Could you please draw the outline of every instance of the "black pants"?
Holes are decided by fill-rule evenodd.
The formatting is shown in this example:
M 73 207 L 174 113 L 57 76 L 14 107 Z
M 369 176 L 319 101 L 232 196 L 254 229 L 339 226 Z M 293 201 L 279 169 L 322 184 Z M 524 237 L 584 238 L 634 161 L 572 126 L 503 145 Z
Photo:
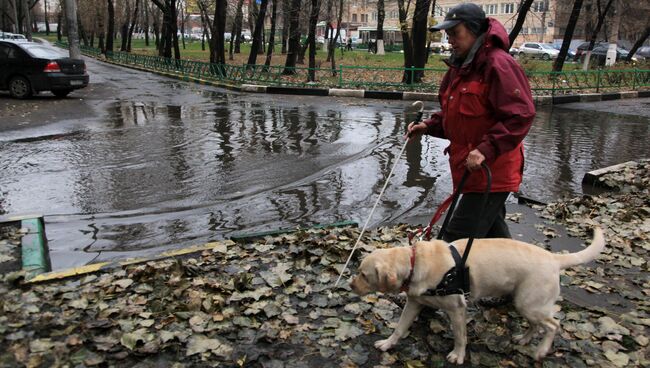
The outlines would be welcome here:
M 510 192 L 497 192 L 488 194 L 488 200 L 485 208 L 481 211 L 484 193 L 467 193 L 462 195 L 451 218 L 443 237 L 446 242 L 451 242 L 458 239 L 467 238 L 471 236 L 478 238 L 511 238 L 511 236 L 505 218 L 505 202 Z M 481 218 L 478 218 L 480 213 L 482 213 Z M 476 227 L 476 233 L 472 234 Z

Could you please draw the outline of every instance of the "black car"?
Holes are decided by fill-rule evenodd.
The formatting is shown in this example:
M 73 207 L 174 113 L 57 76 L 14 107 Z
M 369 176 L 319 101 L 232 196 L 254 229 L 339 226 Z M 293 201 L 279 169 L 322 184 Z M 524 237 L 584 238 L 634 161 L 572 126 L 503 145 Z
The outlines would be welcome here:
M 72 90 L 87 87 L 89 80 L 84 60 L 70 58 L 64 53 L 56 49 L 39 43 L 15 41 L 0 40 L 0 90 L 9 90 L 12 97 L 19 98 L 26 98 L 41 91 L 48 90 L 58 97 L 66 97 Z

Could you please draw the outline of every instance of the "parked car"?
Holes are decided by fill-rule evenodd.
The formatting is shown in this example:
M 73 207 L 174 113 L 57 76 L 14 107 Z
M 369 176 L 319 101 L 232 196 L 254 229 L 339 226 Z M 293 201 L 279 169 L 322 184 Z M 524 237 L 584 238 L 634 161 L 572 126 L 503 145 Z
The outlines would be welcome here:
M 634 57 L 636 57 L 640 60 L 643 59 L 647 61 L 648 60 L 650 60 L 650 46 L 643 46 L 645 47 L 641 47 L 635 52 Z
M 567 54 L 565 60 L 568 61 L 573 61 L 577 60 L 575 58 L 576 51 L 570 48 L 567 50 Z M 562 45 L 560 44 L 553 44 L 552 47 L 559 51 L 560 51 Z
M 602 44 L 599 46 L 594 48 L 591 55 L 590 62 L 595 64 L 601 66 L 605 65 L 605 63 L 609 46 L 608 44 Z M 616 49 L 616 61 L 623 61 L 628 57 L 629 51 L 617 46 Z M 586 57 L 586 53 L 583 53 L 580 58 L 580 62 L 584 62 L 584 58 Z M 637 62 L 638 58 L 632 56 L 632 61 Z
M 70 58 L 64 53 L 54 48 L 39 43 L 4 40 L 0 40 L 0 66 L 0 90 L 8 90 L 11 96 L 15 98 L 26 98 L 41 91 L 48 90 L 58 97 L 65 97 L 73 90 L 87 87 L 89 80 L 84 60 Z
M 587 51 L 590 42 L 584 42 L 582 43 L 576 47 L 574 58 L 575 61 L 581 60 L 582 54 Z M 605 46 L 609 44 L 605 42 L 597 42 L 594 44 L 594 48 L 604 45 Z
M 431 49 L 436 53 L 440 53 L 450 51 L 452 50 L 451 44 L 447 42 L 432 42 L 431 45 Z
M 27 41 L 27 39 L 24 35 L 5 32 L 0 32 L 0 39 L 5 40 L 10 40 Z
M 519 49 L 515 47 L 511 47 L 509 50 L 509 54 L 514 57 L 515 55 L 516 57 L 519 53 Z
M 519 47 L 518 51 L 520 57 L 538 58 L 544 60 L 548 60 L 555 59 L 559 55 L 559 51 L 554 48 L 549 44 L 534 42 L 526 42 Z

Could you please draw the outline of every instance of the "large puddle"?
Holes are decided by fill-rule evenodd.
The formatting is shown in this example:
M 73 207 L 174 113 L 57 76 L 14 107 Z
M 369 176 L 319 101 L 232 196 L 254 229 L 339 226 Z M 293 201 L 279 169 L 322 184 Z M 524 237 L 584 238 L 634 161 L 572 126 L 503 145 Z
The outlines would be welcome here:
M 60 268 L 101 260 L 144 255 L 166 249 L 200 243 L 244 233 L 351 220 L 364 223 L 400 149 L 409 103 L 330 98 L 248 95 L 192 89 L 193 98 L 159 101 L 152 99 L 115 101 L 104 117 L 68 121 L 38 129 L 12 131 L 0 136 L 0 209 L 9 214 L 44 213 L 53 267 Z M 648 117 L 556 108 L 540 110 L 526 142 L 526 172 L 521 194 L 544 202 L 581 192 L 581 180 L 586 171 L 650 155 Z M 409 145 L 371 222 L 372 226 L 430 214 L 452 189 L 446 159 L 442 154 L 446 141 L 429 138 Z

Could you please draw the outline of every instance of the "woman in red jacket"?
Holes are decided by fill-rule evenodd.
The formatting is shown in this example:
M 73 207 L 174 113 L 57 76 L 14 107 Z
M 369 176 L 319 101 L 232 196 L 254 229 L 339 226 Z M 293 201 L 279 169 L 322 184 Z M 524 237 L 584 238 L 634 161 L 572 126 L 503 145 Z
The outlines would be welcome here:
M 524 159 L 522 142 L 529 130 L 535 115 L 535 109 L 527 78 L 521 67 L 509 54 L 509 40 L 505 28 L 495 19 L 486 17 L 482 9 L 473 3 L 465 3 L 450 9 L 443 22 L 431 28 L 431 32 L 445 30 L 453 49 L 451 57 L 447 62 L 449 68 L 440 86 L 439 97 L 441 110 L 419 124 L 411 123 L 407 130 L 413 135 L 426 134 L 450 140 L 450 144 L 444 152 L 448 154 L 454 185 L 457 186 L 466 169 L 472 171 L 463 188 L 463 194 L 442 238 L 448 242 L 473 235 L 480 238 L 489 237 L 511 237 L 505 219 L 505 202 L 510 192 L 517 192 L 522 179 Z M 487 204 L 481 219 L 477 218 L 482 202 L 487 180 L 481 166 L 485 161 L 492 171 L 492 185 Z M 471 234 L 477 220 L 479 221 L 477 234 Z

